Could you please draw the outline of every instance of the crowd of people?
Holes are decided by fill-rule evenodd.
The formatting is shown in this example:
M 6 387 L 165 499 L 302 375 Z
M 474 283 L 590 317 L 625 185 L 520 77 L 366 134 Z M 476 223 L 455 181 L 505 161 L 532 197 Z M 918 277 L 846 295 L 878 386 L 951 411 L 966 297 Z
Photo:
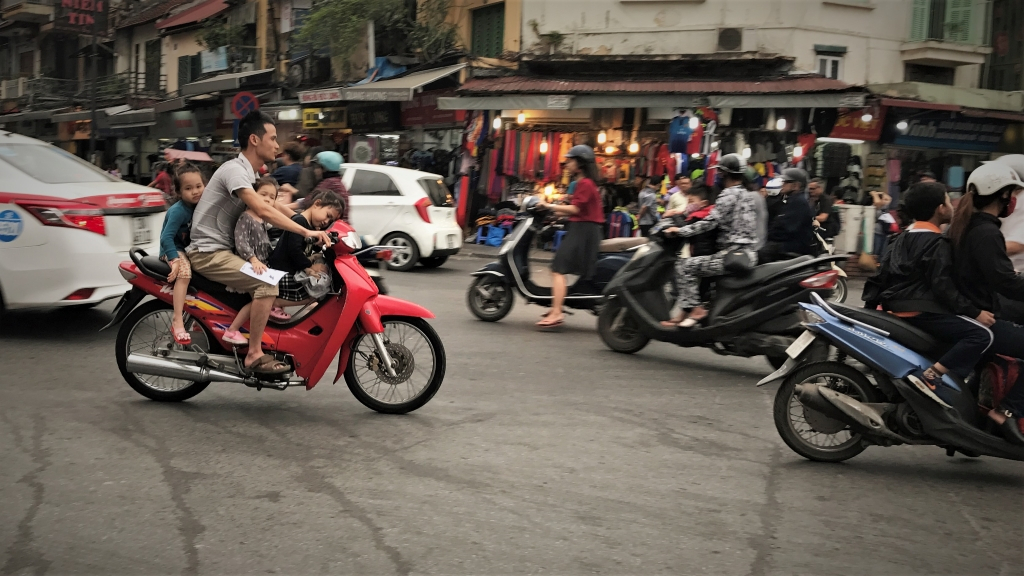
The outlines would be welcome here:
M 160 256 L 172 267 L 167 279 L 174 283 L 172 335 L 176 343 L 187 345 L 192 341 L 181 316 L 193 270 L 233 291 L 249 294 L 253 300 L 239 311 L 223 338 L 229 344 L 248 345 L 244 366 L 253 373 L 267 376 L 286 373 L 290 367 L 262 351 L 262 335 L 270 317 L 282 322 L 290 319 L 282 307 L 307 304 L 330 290 L 330 277 L 322 257 L 306 255 L 306 238 L 328 246 L 332 243 L 325 231 L 333 221 L 348 217 L 348 193 L 340 179 L 341 155 L 335 152 L 322 151 L 301 164 L 302 151 L 293 145 L 287 146 L 280 166 L 270 176 L 256 176 L 277 160 L 279 148 L 275 123 L 270 116 L 255 110 L 239 122 L 240 155 L 220 166 L 208 181 L 197 166 L 187 162 L 170 164 L 154 182 L 154 186 L 171 184 L 165 192 L 173 202 L 165 217 L 160 244 Z M 277 284 L 260 278 L 270 268 L 287 273 Z M 270 230 L 281 231 L 281 237 L 272 250 Z M 240 332 L 248 321 L 248 338 Z

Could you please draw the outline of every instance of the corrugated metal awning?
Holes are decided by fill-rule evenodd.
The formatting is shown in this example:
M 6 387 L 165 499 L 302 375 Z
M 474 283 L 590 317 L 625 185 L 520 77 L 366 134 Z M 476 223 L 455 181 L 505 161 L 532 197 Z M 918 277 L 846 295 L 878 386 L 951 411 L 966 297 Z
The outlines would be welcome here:
M 413 73 L 399 78 L 388 79 L 342 89 L 342 99 L 350 101 L 411 101 L 417 89 L 455 73 L 465 68 L 467 64 L 463 63 L 451 66 Z
M 581 94 L 613 93 L 626 94 L 769 94 L 835 92 L 849 91 L 854 87 L 838 80 L 814 76 L 799 76 L 764 79 L 738 80 L 662 80 L 658 79 L 618 80 L 584 80 L 514 76 L 493 78 L 476 78 L 468 80 L 458 90 L 458 94 Z
M 130 110 L 113 115 L 108 116 L 107 120 L 111 128 L 121 128 L 146 126 L 155 124 L 156 120 L 156 114 L 153 108 L 143 108 L 145 109 Z
M 80 110 L 78 111 L 55 114 L 52 117 L 52 122 L 75 122 L 89 120 L 91 119 L 91 110 Z M 119 106 L 97 109 L 97 116 L 101 118 L 125 112 L 132 108 L 128 105 L 119 105 Z
M 180 87 L 181 96 L 191 96 L 215 92 L 239 90 L 251 86 L 269 85 L 275 69 L 260 70 L 219 75 L 212 78 L 190 83 Z
M 865 104 L 867 94 L 852 92 L 832 93 L 784 94 L 730 94 L 709 96 L 688 94 L 668 95 L 617 94 L 601 95 L 533 95 L 467 96 L 437 98 L 437 108 L 444 110 L 503 110 L 512 109 L 535 110 L 566 110 L 573 109 L 658 107 L 673 108 L 688 108 L 702 106 L 742 108 L 862 108 Z

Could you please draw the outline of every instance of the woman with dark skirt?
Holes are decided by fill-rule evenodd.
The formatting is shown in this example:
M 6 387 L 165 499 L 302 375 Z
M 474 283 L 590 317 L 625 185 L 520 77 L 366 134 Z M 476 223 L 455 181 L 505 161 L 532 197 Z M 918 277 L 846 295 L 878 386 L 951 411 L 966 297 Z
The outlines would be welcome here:
M 577 181 L 570 205 L 558 205 L 539 203 L 539 207 L 551 210 L 554 214 L 569 217 L 567 234 L 561 243 L 552 264 L 552 308 L 536 326 L 543 328 L 559 327 L 564 321 L 563 305 L 567 290 L 566 275 L 579 275 L 583 280 L 592 274 L 598 257 L 605 219 L 601 196 L 596 184 L 598 174 L 593 149 L 585 145 L 576 145 L 566 155 L 566 167 Z

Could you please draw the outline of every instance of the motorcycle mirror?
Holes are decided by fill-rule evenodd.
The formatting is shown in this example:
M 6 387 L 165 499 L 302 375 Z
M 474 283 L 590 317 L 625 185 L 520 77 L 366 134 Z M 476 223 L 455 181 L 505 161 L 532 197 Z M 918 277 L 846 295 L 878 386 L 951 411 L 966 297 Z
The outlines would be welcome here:
M 536 207 L 540 200 L 537 196 L 529 196 L 522 201 L 522 207 L 524 211 L 533 211 Z

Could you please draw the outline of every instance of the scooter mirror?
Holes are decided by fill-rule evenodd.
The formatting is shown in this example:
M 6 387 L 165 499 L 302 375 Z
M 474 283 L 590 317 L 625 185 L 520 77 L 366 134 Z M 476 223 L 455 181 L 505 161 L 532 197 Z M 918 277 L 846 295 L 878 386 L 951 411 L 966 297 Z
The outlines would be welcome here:
M 539 197 L 533 196 L 529 196 L 522 201 L 522 207 L 524 211 L 531 212 L 535 210 L 540 201 Z

